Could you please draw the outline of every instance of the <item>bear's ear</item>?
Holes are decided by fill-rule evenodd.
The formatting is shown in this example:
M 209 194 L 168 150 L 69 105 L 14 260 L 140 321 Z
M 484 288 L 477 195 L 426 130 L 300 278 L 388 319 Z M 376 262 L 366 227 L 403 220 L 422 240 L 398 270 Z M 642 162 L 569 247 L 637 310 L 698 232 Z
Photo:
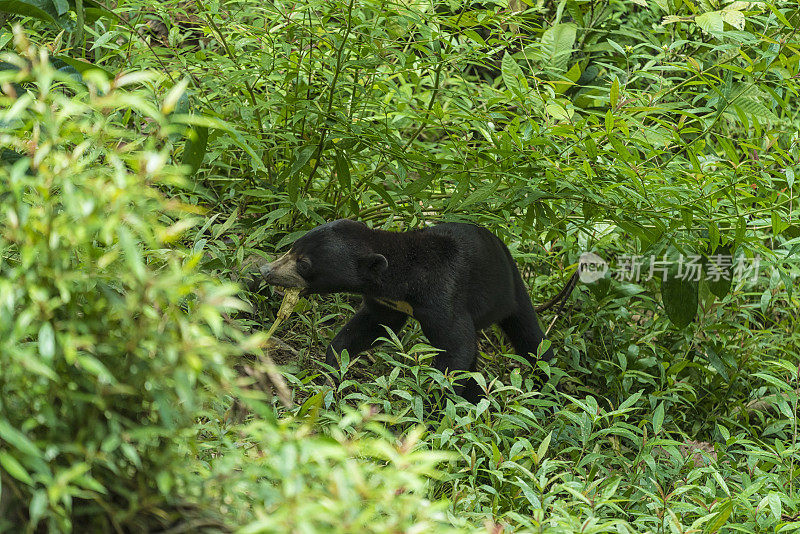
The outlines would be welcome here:
M 386 259 L 383 255 L 376 253 L 365 254 L 361 259 L 360 263 L 363 273 L 369 276 L 377 276 L 387 269 L 388 263 Z

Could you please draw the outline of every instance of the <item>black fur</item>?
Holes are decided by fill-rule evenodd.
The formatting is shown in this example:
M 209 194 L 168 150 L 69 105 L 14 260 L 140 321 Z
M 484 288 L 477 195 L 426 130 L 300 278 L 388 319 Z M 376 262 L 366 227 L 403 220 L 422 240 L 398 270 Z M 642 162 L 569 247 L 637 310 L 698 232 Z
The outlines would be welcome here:
M 515 263 L 503 242 L 484 228 L 464 223 L 447 223 L 408 232 L 390 232 L 370 229 L 362 223 L 344 219 L 332 222 L 315 228 L 296 241 L 289 253 L 260 270 L 268 284 L 303 288 L 303 293 L 322 293 L 345 292 L 364 295 L 364 303 L 356 314 L 334 338 L 326 353 L 326 364 L 336 365 L 336 354 L 346 349 L 352 357 L 369 348 L 377 338 L 385 335 L 384 325 L 399 331 L 409 316 L 391 307 L 389 301 L 409 303 L 430 344 L 444 351 L 434 357 L 434 366 L 441 370 L 475 370 L 477 355 L 477 332 L 497 322 L 519 354 L 535 360 L 538 345 L 544 338 L 537 316 Z M 481 396 L 477 385 L 471 380 L 460 394 L 473 402 Z M 552 350 L 548 348 L 543 357 L 553 359 Z

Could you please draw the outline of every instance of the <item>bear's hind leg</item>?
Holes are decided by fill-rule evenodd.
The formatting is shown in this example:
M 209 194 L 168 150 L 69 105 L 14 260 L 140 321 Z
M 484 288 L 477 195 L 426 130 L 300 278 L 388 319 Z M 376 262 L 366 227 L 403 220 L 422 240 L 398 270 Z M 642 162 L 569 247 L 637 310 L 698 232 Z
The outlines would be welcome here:
M 526 358 L 532 363 L 536 362 L 538 345 L 546 338 L 539 325 L 538 318 L 527 293 L 523 288 L 517 290 L 516 304 L 517 312 L 500 321 L 499 325 L 514 347 L 517 354 Z M 550 361 L 554 358 L 552 348 L 548 348 L 543 356 L 545 360 Z

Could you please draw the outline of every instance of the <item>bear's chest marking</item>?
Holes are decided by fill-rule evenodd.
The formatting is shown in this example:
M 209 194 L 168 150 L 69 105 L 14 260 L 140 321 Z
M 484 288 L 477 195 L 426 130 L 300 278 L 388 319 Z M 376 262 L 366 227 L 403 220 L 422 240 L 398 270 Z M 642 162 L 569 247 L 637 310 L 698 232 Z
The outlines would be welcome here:
M 413 317 L 413 308 L 408 302 L 404 301 L 398 301 L 389 299 L 379 298 L 373 299 L 378 303 L 386 307 Z

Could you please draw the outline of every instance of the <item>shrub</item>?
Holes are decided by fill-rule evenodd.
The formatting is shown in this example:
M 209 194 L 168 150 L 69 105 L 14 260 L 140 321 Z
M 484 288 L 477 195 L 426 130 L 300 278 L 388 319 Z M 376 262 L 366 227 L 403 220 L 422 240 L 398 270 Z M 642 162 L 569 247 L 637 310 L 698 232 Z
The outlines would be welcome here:
M 5 131 L 0 138 L 6 159 L 17 161 L 0 167 L 0 211 L 5 222 L 0 231 L 0 461 L 1 478 L 0 530 L 19 523 L 65 532 L 77 527 L 144 529 L 155 519 L 164 524 L 173 519 L 184 482 L 182 468 L 193 433 L 194 416 L 207 398 L 220 393 L 220 381 L 229 377 L 225 359 L 239 350 L 235 344 L 219 340 L 227 335 L 221 312 L 240 303 L 231 297 L 236 288 L 218 283 L 197 271 L 198 255 L 165 247 L 193 222 L 177 203 L 167 201 L 154 185 L 179 182 L 177 169 L 166 165 L 168 157 L 162 147 L 168 124 L 163 113 L 146 101 L 141 90 L 126 90 L 126 85 L 146 81 L 148 76 L 135 73 L 109 84 L 101 78 L 81 83 L 53 69 L 43 54 L 17 35 L 21 56 L 6 55 L 3 59 L 17 68 L 1 71 L 5 93 L 0 104 Z M 121 127 L 123 120 L 139 125 L 149 136 Z
M 6 89 L 0 119 L 8 128 L 0 137 L 5 164 L 0 170 L 0 210 L 6 222 L 0 231 L 0 454 L 0 531 L 45 528 L 51 531 L 146 531 L 167 527 L 220 530 L 242 523 L 248 532 L 326 529 L 369 531 L 448 529 L 447 500 L 428 499 L 429 479 L 446 454 L 418 450 L 419 428 L 397 439 L 366 409 L 332 419 L 330 436 L 316 435 L 307 413 L 278 420 L 266 394 L 254 387 L 240 398 L 255 415 L 240 426 L 232 422 L 231 399 L 246 381 L 234 377 L 229 357 L 257 351 L 261 336 L 246 337 L 223 320 L 225 310 L 242 308 L 234 286 L 222 284 L 197 270 L 202 248 L 190 253 L 174 243 L 194 221 L 184 206 L 166 199 L 162 191 L 181 187 L 181 169 L 168 165 L 169 134 L 176 129 L 165 113 L 179 97 L 179 90 L 170 92 L 160 110 L 148 102 L 143 86 L 152 76 L 135 72 L 109 83 L 102 77 L 73 78 L 58 71 L 19 32 L 16 37 L 21 54 L 2 57 L 16 68 L 0 71 L 0 85 Z

